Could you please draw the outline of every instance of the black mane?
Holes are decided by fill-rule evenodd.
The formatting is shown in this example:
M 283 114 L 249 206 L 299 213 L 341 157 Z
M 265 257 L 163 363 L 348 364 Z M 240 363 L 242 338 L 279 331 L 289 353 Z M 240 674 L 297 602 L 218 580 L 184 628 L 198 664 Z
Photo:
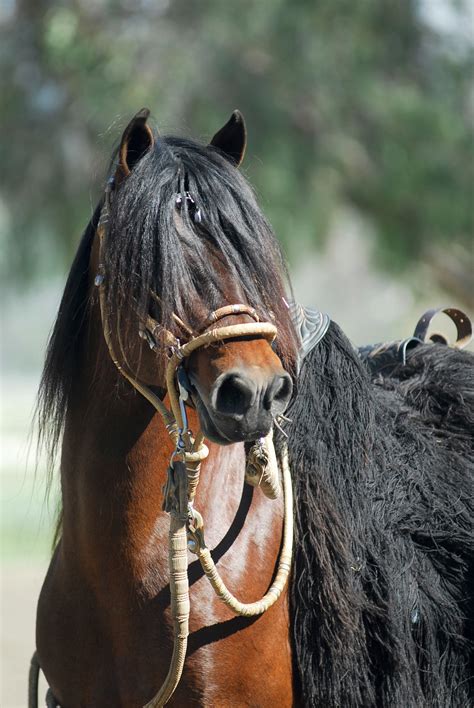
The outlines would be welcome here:
M 287 414 L 294 422 L 288 425 L 290 459 L 297 503 L 294 571 L 291 604 L 293 620 L 294 653 L 305 706 L 377 707 L 456 708 L 472 704 L 474 588 L 474 359 L 471 353 L 453 350 L 441 345 L 421 345 L 409 353 L 406 365 L 372 382 L 369 373 L 340 329 L 333 322 L 326 336 L 305 361 L 298 380 L 298 392 Z
M 274 321 L 278 328 L 276 350 L 287 370 L 294 374 L 297 345 L 289 314 L 284 302 L 287 273 L 278 244 L 270 226 L 258 206 L 253 192 L 244 177 L 218 149 L 178 137 L 156 137 L 154 146 L 134 167 L 130 175 L 111 192 L 110 221 L 103 254 L 107 293 L 107 305 L 110 313 L 120 313 L 122 324 L 138 336 L 138 323 L 150 310 L 165 327 L 182 336 L 172 318 L 172 312 L 196 329 L 201 325 L 204 314 L 229 303 L 226 293 L 230 284 L 240 301 L 255 308 L 261 319 Z M 88 271 L 91 248 L 100 212 L 100 204 L 84 234 L 70 272 L 48 348 L 38 399 L 38 410 L 40 442 L 45 442 L 53 456 L 61 436 L 74 374 L 80 364 L 79 343 L 83 337 L 88 308 Z M 156 291 L 162 301 L 159 309 L 150 299 L 150 290 Z M 183 199 L 180 208 L 176 204 L 178 195 L 190 194 L 195 202 Z M 196 209 L 200 209 L 201 221 L 195 218 Z

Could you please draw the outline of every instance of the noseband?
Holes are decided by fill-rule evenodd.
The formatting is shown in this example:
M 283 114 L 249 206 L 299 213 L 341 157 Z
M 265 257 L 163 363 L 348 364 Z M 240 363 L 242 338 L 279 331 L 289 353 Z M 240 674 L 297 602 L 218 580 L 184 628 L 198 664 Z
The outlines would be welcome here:
M 112 185 L 108 184 L 97 230 L 99 241 L 99 269 L 95 281 L 98 291 L 103 332 L 111 358 L 121 375 L 154 406 L 161 415 L 174 446 L 164 493 L 164 510 L 170 514 L 169 557 L 171 606 L 174 628 L 174 648 L 167 677 L 156 695 L 144 708 L 154 708 L 165 705 L 172 695 L 181 677 L 186 653 L 190 610 L 187 559 L 188 548 L 198 556 L 204 571 L 217 595 L 236 615 L 255 616 L 264 612 L 275 603 L 286 585 L 291 565 L 293 538 L 293 504 L 291 482 L 286 448 L 282 453 L 280 461 L 282 472 L 284 503 L 283 539 L 275 578 L 264 597 L 254 603 L 242 603 L 228 590 L 219 574 L 204 540 L 204 526 L 202 516 L 193 506 L 199 478 L 201 463 L 209 453 L 201 430 L 195 436 L 188 427 L 185 404 L 188 393 L 180 381 L 180 373 L 183 362 L 196 350 L 234 338 L 257 337 L 273 342 L 277 334 L 277 327 L 269 322 L 260 322 L 255 309 L 243 304 L 228 305 L 211 312 L 196 335 L 176 314 L 174 319 L 189 339 L 183 345 L 178 338 L 149 315 L 140 323 L 139 332 L 154 352 L 158 349 L 158 338 L 165 342 L 168 349 L 168 361 L 166 367 L 166 386 L 170 408 L 146 385 L 138 380 L 116 356 L 106 309 L 105 272 L 103 261 L 103 245 L 108 233 L 110 199 Z M 280 488 L 278 465 L 271 435 L 253 444 L 249 454 L 251 465 L 246 480 L 255 485 L 261 484 L 263 490 L 271 499 L 277 496 Z M 233 315 L 248 315 L 255 321 L 219 327 L 214 326 L 220 321 Z M 150 296 L 159 302 L 159 298 L 154 292 Z

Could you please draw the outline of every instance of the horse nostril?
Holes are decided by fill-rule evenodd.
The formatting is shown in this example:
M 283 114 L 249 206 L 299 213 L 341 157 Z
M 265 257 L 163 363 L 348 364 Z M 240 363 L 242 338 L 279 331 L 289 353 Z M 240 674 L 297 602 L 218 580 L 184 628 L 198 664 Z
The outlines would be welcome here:
M 275 414 L 282 413 L 285 409 L 291 397 L 293 386 L 291 378 L 288 374 L 275 376 L 265 395 L 264 404 L 266 409 L 271 411 Z
M 245 378 L 238 374 L 227 374 L 220 382 L 214 396 L 214 407 L 217 412 L 227 416 L 244 415 L 254 403 L 256 393 L 256 387 L 252 380 Z

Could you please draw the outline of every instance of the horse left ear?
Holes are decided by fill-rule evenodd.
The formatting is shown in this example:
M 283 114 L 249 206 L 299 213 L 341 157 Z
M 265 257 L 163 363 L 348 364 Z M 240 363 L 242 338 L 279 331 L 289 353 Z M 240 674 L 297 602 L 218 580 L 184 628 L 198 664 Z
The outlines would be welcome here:
M 245 154 L 247 138 L 245 122 L 243 117 L 239 110 L 235 110 L 232 114 L 229 120 L 213 137 L 210 144 L 223 152 L 233 164 L 238 167 L 242 162 Z
M 129 175 L 132 170 L 137 163 L 154 145 L 154 139 L 152 131 L 147 122 L 150 112 L 149 108 L 142 108 L 132 119 L 124 131 L 121 141 L 118 156 L 119 160 L 115 179 L 119 182 Z

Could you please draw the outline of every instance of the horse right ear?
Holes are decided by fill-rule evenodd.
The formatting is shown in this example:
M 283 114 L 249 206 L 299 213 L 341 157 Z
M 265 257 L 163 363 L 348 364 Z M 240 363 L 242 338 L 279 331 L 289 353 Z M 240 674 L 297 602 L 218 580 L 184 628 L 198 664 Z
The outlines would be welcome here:
M 115 178 L 117 183 L 119 183 L 128 176 L 137 163 L 154 145 L 154 139 L 152 131 L 147 122 L 150 112 L 148 108 L 142 108 L 133 118 L 128 125 L 125 130 L 122 137 L 118 154 L 118 165 Z
M 232 114 L 228 122 L 215 134 L 210 143 L 214 147 L 222 151 L 226 156 L 235 166 L 239 167 L 243 160 L 246 148 L 247 136 L 245 122 L 242 114 L 236 109 Z

